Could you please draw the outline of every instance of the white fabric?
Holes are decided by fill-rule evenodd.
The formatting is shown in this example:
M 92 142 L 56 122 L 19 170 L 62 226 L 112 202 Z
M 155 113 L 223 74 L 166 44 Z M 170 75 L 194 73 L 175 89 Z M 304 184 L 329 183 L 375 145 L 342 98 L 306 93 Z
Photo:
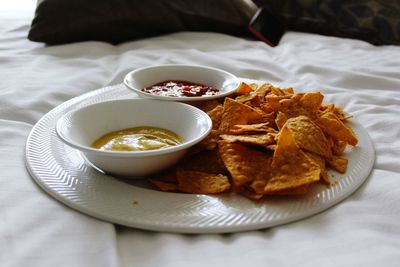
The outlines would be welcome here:
M 358 266 L 400 266 L 400 51 L 400 47 L 392 46 L 376 47 L 361 41 L 291 32 L 286 34 L 277 48 L 271 48 L 262 43 L 214 33 L 179 33 L 126 43 L 116 46 L 99 42 L 86 42 L 49 47 L 25 40 L 31 17 L 19 19 L 8 16 L 2 17 L 0 13 L 0 117 L 0 266 L 139 266 L 143 267 L 158 266 L 168 267 L 199 266 Z M 291 85 L 300 91 L 319 90 L 326 96 L 325 101 L 339 104 L 367 129 L 376 147 L 376 160 L 372 173 L 362 187 L 343 202 L 319 214 L 297 222 L 262 230 L 220 235 L 188 235 L 152 232 L 118 226 L 87 216 L 67 207 L 50 197 L 36 185 L 27 172 L 24 161 L 24 147 L 27 136 L 35 123 L 51 109 L 69 99 L 104 86 L 120 83 L 127 72 L 138 67 L 164 63 L 196 63 L 224 69 L 242 77 L 265 80 L 280 85 Z

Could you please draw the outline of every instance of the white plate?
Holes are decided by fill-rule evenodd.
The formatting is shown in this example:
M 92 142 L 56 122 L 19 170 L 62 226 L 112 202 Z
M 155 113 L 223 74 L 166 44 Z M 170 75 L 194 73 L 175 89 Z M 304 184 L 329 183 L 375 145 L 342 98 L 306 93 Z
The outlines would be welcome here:
M 46 114 L 33 128 L 27 140 L 26 147 L 26 161 L 27 167 L 33 178 L 43 189 L 53 197 L 74 209 L 97 218 L 114 223 L 137 228 L 158 231 L 189 233 L 221 233 L 260 229 L 287 223 L 308 217 L 327 209 L 348 197 L 363 183 L 370 173 L 375 157 L 372 143 L 365 129 L 359 124 L 355 122 L 351 123 L 359 140 L 358 146 L 354 149 L 349 150 L 346 155 L 349 160 L 348 171 L 344 175 L 334 172 L 329 173 L 331 179 L 338 183 L 334 186 L 328 188 L 322 185 L 313 186 L 313 190 L 306 197 L 286 199 L 269 199 L 259 202 L 251 201 L 241 196 L 233 194 L 217 195 L 197 195 L 160 192 L 136 185 L 129 184 L 121 180 L 100 173 L 87 163 L 78 151 L 62 143 L 56 136 L 54 127 L 57 119 L 67 112 L 81 106 L 112 99 L 133 98 L 138 97 L 122 85 L 117 85 L 100 89 L 67 101 Z

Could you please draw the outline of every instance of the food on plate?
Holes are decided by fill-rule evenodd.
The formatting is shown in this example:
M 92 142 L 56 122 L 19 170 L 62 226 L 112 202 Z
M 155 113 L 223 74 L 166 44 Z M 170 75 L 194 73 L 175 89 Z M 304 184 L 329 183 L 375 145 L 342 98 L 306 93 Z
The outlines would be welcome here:
M 219 93 L 219 89 L 209 86 L 201 84 L 188 81 L 168 80 L 170 81 L 165 81 L 143 88 L 142 87 L 142 91 L 148 93 L 156 95 L 172 97 L 188 97 L 209 96 L 216 95 Z
M 210 194 L 223 192 L 230 188 L 230 184 L 227 176 L 220 174 L 215 174 L 195 171 L 177 170 L 176 174 L 178 182 L 178 187 L 179 191 L 187 193 L 200 194 Z
M 182 143 L 182 139 L 177 134 L 165 129 L 154 127 L 143 126 L 139 127 L 129 128 L 111 132 L 104 135 L 98 139 L 94 143 L 93 141 L 92 147 L 102 150 L 119 151 L 137 151 L 152 150 L 170 147 Z
M 341 108 L 333 104 L 322 103 L 324 96 L 319 92 L 298 93 L 292 88 L 280 88 L 268 83 L 260 85 L 242 83 L 234 95 L 227 97 L 220 102 L 214 100 L 202 103 L 198 106 L 210 116 L 213 122 L 213 128 L 208 137 L 194 147 L 177 165 L 165 172 L 157 174 L 149 179 L 152 184 L 160 190 L 167 191 L 201 194 L 212 194 L 226 192 L 235 192 L 255 201 L 270 196 L 297 196 L 306 194 L 312 185 L 318 183 L 330 186 L 336 182 L 330 181 L 327 171 L 330 169 L 342 173 L 346 172 L 348 161 L 344 155 L 347 145 L 356 146 L 358 141 L 354 131 L 345 123 L 352 117 L 345 114 Z

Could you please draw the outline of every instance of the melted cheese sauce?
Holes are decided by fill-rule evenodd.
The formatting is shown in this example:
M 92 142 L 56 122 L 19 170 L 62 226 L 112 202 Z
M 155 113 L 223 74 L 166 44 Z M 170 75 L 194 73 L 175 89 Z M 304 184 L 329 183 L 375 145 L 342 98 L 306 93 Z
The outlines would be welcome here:
M 168 130 L 162 128 L 142 126 L 143 127 L 137 127 L 124 129 L 108 133 L 101 137 L 92 144 L 92 147 L 102 150 L 121 151 L 138 151 L 153 150 L 165 148 L 177 145 L 182 143 L 181 137 L 174 133 Z

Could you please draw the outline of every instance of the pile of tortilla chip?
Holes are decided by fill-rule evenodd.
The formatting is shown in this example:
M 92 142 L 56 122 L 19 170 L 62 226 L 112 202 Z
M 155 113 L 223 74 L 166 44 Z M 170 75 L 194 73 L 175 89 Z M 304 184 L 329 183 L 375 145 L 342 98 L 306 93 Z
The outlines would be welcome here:
M 302 195 L 307 193 L 311 185 L 317 183 L 331 185 L 326 171 L 330 168 L 341 173 L 346 172 L 348 160 L 343 156 L 346 145 L 355 146 L 358 141 L 352 129 L 345 123 L 351 116 L 346 116 L 341 108 L 334 105 L 323 103 L 323 94 L 316 92 L 296 93 L 293 88 L 279 88 L 269 84 L 258 85 L 242 83 L 234 96 L 227 97 L 220 102 L 215 100 L 202 103 L 199 107 L 211 117 L 213 124 L 213 129 L 207 138 L 193 148 L 188 155 L 175 166 L 169 170 L 151 177 L 149 181 L 159 189 L 163 191 L 199 194 L 213 194 L 225 192 L 235 192 L 256 200 L 273 195 Z

